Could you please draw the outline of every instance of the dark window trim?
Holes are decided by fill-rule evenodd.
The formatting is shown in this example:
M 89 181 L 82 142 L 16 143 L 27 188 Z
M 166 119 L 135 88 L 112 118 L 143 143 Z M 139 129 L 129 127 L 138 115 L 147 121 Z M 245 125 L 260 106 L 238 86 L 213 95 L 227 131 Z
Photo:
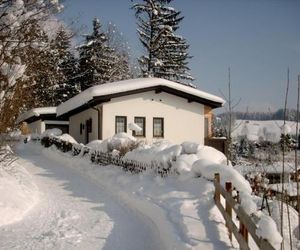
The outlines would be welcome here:
M 142 127 L 143 134 L 141 135 L 136 135 L 136 132 L 134 131 L 132 131 L 133 136 L 138 137 L 146 137 L 146 117 L 139 116 L 135 116 L 134 119 L 134 123 L 136 123 L 136 118 L 139 119 L 143 119 L 143 129 Z
M 164 118 L 162 117 L 153 117 L 153 138 L 164 138 Z M 158 136 L 157 137 L 154 133 L 154 120 L 156 119 L 160 119 L 162 122 L 162 135 Z
M 127 133 L 127 116 L 115 116 L 115 134 L 117 134 L 117 118 L 125 118 L 125 123 L 124 125 L 125 131 L 123 132 Z

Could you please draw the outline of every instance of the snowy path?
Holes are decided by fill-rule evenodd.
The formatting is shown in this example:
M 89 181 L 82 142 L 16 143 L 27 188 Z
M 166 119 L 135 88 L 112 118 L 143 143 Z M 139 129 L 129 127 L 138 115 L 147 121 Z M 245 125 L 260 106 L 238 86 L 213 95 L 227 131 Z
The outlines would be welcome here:
M 95 183 L 75 170 L 55 163 L 44 157 L 33 153 L 29 151 L 25 151 L 21 153 L 19 161 L 33 176 L 34 180 L 40 191 L 39 203 L 29 213 L 23 220 L 17 223 L 0 228 L 0 249 L 118 249 L 161 249 L 162 245 L 154 227 L 150 220 L 136 211 L 130 209 L 120 201 L 110 196 L 108 192 Z

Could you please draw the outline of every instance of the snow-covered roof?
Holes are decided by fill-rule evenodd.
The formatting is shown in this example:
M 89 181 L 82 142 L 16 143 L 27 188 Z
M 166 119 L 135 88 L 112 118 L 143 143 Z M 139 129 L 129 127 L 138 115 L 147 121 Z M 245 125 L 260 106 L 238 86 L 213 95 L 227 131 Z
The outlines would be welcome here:
M 221 106 L 226 102 L 223 99 L 219 97 L 189 86 L 181 84 L 171 81 L 159 78 L 138 78 L 136 79 L 125 80 L 121 81 L 108 83 L 94 86 L 89 88 L 65 102 L 57 107 L 57 115 L 60 116 L 78 108 L 92 100 L 95 97 L 102 97 L 115 94 L 123 93 L 140 90 L 143 91 L 143 90 L 147 91 L 151 88 L 159 87 L 171 89 L 175 91 L 183 93 L 191 97 L 195 97 L 215 104 L 216 107 Z
M 41 115 L 52 115 L 50 114 L 56 115 L 56 107 L 44 107 L 40 108 L 35 108 L 28 111 L 19 115 L 19 117 L 17 119 L 17 123 L 19 123 L 27 120 L 33 117 L 39 117 Z

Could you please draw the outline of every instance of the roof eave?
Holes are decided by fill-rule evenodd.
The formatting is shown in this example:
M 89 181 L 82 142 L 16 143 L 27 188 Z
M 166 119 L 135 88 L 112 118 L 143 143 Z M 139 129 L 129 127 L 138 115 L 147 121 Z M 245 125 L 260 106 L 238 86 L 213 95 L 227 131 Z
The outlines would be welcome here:
M 218 102 L 197 96 L 166 86 L 162 85 L 156 85 L 158 86 L 153 86 L 149 87 L 126 91 L 107 95 L 99 96 L 94 96 L 93 99 L 86 103 L 74 109 L 62 114 L 58 115 L 58 117 L 68 118 L 69 117 L 73 115 L 81 112 L 89 108 L 93 107 L 102 103 L 107 102 L 114 98 L 131 95 L 150 91 L 156 91 L 157 93 L 164 92 L 183 98 L 184 98 L 189 102 L 195 102 L 203 104 L 208 106 L 212 108 L 213 109 L 218 108 L 223 106 L 223 102 Z

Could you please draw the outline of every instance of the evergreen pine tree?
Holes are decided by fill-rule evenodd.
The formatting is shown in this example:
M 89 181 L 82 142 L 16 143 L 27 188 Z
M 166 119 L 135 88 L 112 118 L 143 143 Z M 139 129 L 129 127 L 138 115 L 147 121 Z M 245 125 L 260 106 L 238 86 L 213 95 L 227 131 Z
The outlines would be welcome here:
M 81 90 L 84 90 L 96 84 L 102 84 L 113 80 L 113 76 L 115 72 L 114 64 L 115 66 L 117 59 L 116 53 L 115 55 L 114 50 L 107 45 L 107 37 L 105 33 L 101 32 L 101 27 L 100 22 L 96 17 L 93 21 L 93 31 L 91 35 L 87 35 L 86 38 L 85 44 L 78 47 L 79 55 L 79 78 L 81 86 Z
M 116 60 L 114 64 L 114 73 L 113 73 L 110 81 L 116 81 L 134 78 L 133 67 L 131 64 L 130 59 L 130 48 L 127 41 L 124 38 L 122 33 L 118 31 L 118 30 L 115 24 L 109 23 L 107 27 L 106 36 L 107 34 L 107 45 L 114 50 L 114 52 L 116 55 Z
M 56 59 L 58 63 L 57 71 L 58 77 L 56 85 L 54 87 L 54 98 L 55 106 L 69 99 L 75 95 L 79 93 L 79 87 L 77 86 L 75 77 L 77 73 L 77 61 L 73 54 L 70 52 L 71 44 L 70 40 L 71 36 L 62 26 L 57 33 L 57 35 L 54 41 L 54 45 L 56 53 Z
M 150 76 L 163 78 L 176 81 L 182 83 L 186 83 L 186 81 L 192 81 L 193 77 L 188 73 L 187 61 L 190 57 L 187 51 L 189 47 L 187 44 L 185 39 L 175 33 L 179 27 L 179 23 L 184 19 L 180 15 L 181 13 L 166 5 L 173 0 L 143 0 L 143 3 L 138 3 L 133 5 L 138 23 L 138 30 L 139 38 L 143 46 L 146 50 L 146 55 L 143 55 L 139 60 L 142 73 L 144 77 Z

